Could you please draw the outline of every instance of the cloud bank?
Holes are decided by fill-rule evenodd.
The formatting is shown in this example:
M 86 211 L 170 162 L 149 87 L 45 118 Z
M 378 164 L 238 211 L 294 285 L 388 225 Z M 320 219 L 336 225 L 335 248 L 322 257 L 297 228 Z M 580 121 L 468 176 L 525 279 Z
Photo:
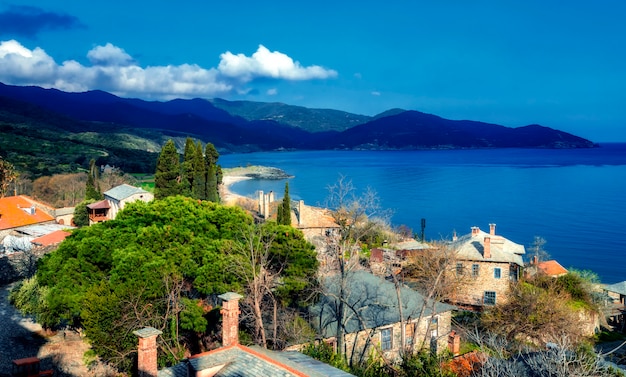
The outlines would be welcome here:
M 84 28 L 85 26 L 76 17 L 65 14 L 46 11 L 36 7 L 11 5 L 8 9 L 0 13 L 0 35 L 12 35 L 23 36 L 31 38 L 36 37 L 39 32 L 45 30 L 65 30 L 75 28 Z
M 220 62 L 216 68 L 203 68 L 195 64 L 191 64 L 142 67 L 123 49 L 109 43 L 94 48 L 87 53 L 90 65 L 83 65 L 74 60 L 65 61 L 59 64 L 41 48 L 28 49 L 15 40 L 0 42 L 0 81 L 7 84 L 22 85 L 33 85 L 73 92 L 100 89 L 122 96 L 158 99 L 185 98 L 222 95 L 233 92 L 241 93 L 253 90 L 250 86 L 258 79 L 287 80 L 291 81 L 335 78 L 338 72 L 315 65 L 306 67 L 281 52 L 272 51 L 261 45 L 255 53 L 248 57 L 243 54 L 224 53 L 220 55 Z

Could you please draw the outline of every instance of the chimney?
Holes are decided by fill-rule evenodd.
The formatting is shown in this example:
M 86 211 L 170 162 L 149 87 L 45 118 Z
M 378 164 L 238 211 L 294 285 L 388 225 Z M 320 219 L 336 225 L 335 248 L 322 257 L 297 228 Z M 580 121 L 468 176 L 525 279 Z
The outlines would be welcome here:
M 264 192 L 261 190 L 258 191 L 258 196 L 259 206 L 258 210 L 261 215 L 264 216 Z
M 457 234 L 455 230 L 453 232 L 452 241 L 455 242 L 458 240 Z
M 139 338 L 138 347 L 138 357 L 137 361 L 138 365 L 138 377 L 157 377 L 157 352 L 156 339 L 158 335 L 162 334 L 162 332 L 152 327 L 147 327 L 140 330 L 137 330 L 133 332 Z
M 495 223 L 491 223 L 489 224 L 490 230 L 490 235 L 495 235 L 495 231 L 496 225 Z
M 222 308 L 220 312 L 222 315 L 222 346 L 225 347 L 238 344 L 238 332 L 239 314 L 240 314 L 238 302 L 243 296 L 233 292 L 229 292 L 218 296 L 219 298 L 223 300 Z
M 475 226 L 471 227 L 471 233 L 472 237 L 478 235 L 480 231 L 479 227 Z
M 300 200 L 298 204 L 298 225 L 301 226 L 303 225 L 304 221 L 303 212 L 304 214 L 304 200 Z
M 484 248 L 483 257 L 487 259 L 487 258 L 491 258 L 491 249 L 490 251 L 491 245 L 491 238 L 489 237 L 485 237 L 484 240 Z

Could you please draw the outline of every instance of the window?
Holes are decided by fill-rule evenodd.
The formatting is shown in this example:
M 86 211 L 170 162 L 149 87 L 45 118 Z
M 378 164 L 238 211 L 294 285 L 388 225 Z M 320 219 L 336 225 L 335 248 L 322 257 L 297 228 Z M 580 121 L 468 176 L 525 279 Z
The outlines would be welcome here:
M 415 327 L 415 323 L 409 323 L 405 325 L 405 345 L 409 346 L 413 344 L 414 331 Z
M 494 278 L 499 279 L 501 278 L 501 268 L 494 268 Z
M 456 266 L 456 272 L 457 276 L 459 276 L 463 275 L 463 264 L 461 263 L 457 263 Z
M 509 276 L 510 280 L 515 281 L 519 280 L 518 279 L 518 269 L 516 265 L 511 264 L 510 267 L 509 272 Z
M 473 264 L 472 267 L 472 276 L 474 277 L 478 277 L 479 275 L 479 264 Z
M 392 349 L 392 328 L 381 329 L 381 348 L 383 351 L 387 351 Z
M 494 291 L 485 291 L 484 296 L 484 304 L 487 305 L 495 305 L 496 303 L 496 292 Z

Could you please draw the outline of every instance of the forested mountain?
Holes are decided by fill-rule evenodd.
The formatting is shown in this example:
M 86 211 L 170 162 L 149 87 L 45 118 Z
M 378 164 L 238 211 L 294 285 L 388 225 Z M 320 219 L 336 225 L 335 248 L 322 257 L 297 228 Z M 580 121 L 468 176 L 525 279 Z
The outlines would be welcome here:
M 4 85 L 0 83 L 0 153 L 19 167 L 26 168 L 39 174 L 54 173 L 53 165 L 85 164 L 91 158 L 99 158 L 99 164 L 106 163 L 122 166 L 127 171 L 153 171 L 155 158 L 150 154 L 157 152 L 167 139 L 173 138 L 181 151 L 186 136 L 213 143 L 220 153 L 279 150 L 362 149 L 419 149 L 525 147 L 540 148 L 575 148 L 595 146 L 591 141 L 560 131 L 536 125 L 514 128 L 474 121 L 455 121 L 420 112 L 391 109 L 374 117 L 362 116 L 331 109 L 311 109 L 277 103 L 194 99 L 188 100 L 179 99 L 163 102 L 121 98 L 103 91 L 92 91 L 81 93 L 68 93 L 53 89 Z

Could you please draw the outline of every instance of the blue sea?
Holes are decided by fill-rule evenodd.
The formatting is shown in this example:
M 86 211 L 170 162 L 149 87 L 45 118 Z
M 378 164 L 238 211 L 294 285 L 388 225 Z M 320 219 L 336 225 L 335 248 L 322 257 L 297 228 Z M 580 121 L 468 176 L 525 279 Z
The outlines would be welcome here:
M 323 206 L 328 196 L 328 186 L 337 182 L 341 175 L 352 181 L 357 190 L 374 189 L 381 201 L 381 206 L 392 211 L 392 225 L 407 225 L 419 235 L 422 218 L 426 220 L 425 238 L 429 240 L 450 239 L 455 230 L 459 236 L 470 232 L 472 226 L 488 229 L 489 222 L 497 224 L 497 233 L 528 248 L 537 235 L 547 240 L 544 248 L 552 258 L 557 260 L 566 268 L 587 269 L 596 272 L 603 283 L 614 283 L 626 280 L 626 143 L 607 143 L 593 149 L 568 149 L 558 150 L 536 149 L 446 150 L 418 151 L 318 151 L 274 152 L 222 155 L 219 162 L 224 168 L 251 165 L 275 166 L 294 176 L 289 181 L 290 196 L 296 200 L 303 199 L 307 204 Z M 283 195 L 285 181 L 248 180 L 234 184 L 231 189 L 240 195 L 253 196 L 257 190 L 274 191 L 278 199 Z

